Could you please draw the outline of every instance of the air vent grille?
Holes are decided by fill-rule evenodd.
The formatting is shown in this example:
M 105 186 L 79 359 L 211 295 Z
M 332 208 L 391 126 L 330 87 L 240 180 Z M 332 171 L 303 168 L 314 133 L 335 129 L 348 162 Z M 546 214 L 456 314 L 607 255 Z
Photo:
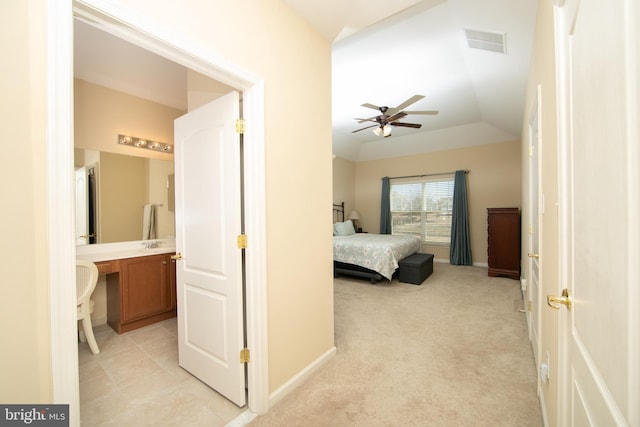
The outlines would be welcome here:
M 500 53 L 506 53 L 506 33 L 498 33 L 475 30 L 465 29 L 468 44 L 470 48 L 480 49 Z

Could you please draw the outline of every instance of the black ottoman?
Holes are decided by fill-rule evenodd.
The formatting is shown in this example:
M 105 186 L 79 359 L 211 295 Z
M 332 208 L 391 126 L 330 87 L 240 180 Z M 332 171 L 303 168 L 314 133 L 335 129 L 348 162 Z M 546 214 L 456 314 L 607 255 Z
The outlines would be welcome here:
M 433 271 L 433 261 L 434 255 L 425 253 L 415 253 L 399 261 L 399 281 L 401 282 L 419 285 L 431 275 Z

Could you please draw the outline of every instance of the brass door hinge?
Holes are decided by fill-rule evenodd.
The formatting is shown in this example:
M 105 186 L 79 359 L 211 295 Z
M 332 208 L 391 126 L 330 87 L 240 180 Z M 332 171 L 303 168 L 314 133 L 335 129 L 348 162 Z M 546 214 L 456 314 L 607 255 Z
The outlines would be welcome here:
M 530 311 L 532 311 L 532 302 L 533 301 L 529 300 L 527 305 L 528 311 L 532 312 Z
M 249 363 L 250 361 L 250 350 L 247 348 L 243 348 L 240 352 L 240 363 Z
M 244 119 L 240 118 L 238 120 L 237 118 L 235 124 L 236 132 L 240 134 L 244 134 L 246 129 L 246 123 Z
M 237 238 L 237 244 L 239 249 L 246 249 L 247 247 L 247 236 L 244 234 L 239 234 Z

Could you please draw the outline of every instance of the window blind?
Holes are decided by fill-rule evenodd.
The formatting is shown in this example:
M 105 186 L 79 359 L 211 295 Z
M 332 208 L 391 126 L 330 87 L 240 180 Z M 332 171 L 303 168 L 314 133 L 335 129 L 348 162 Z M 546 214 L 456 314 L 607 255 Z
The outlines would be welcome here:
M 424 243 L 435 245 L 449 245 L 450 241 L 454 182 L 454 174 L 447 174 L 443 175 L 430 176 L 406 179 L 393 179 L 391 183 L 390 200 L 392 224 L 392 234 L 410 234 L 419 235 Z

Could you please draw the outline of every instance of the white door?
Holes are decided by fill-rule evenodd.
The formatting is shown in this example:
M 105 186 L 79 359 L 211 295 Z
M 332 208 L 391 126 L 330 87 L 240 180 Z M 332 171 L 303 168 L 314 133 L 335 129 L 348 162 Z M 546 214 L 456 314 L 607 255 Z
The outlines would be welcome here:
M 75 221 L 76 245 L 87 245 L 89 241 L 88 202 L 88 191 L 87 172 L 86 167 L 75 168 Z
M 529 123 L 529 137 L 530 141 L 529 154 L 529 225 L 528 229 L 529 235 L 528 257 L 529 261 L 529 274 L 527 295 L 529 307 L 527 311 L 528 315 L 530 337 L 537 362 L 540 363 L 540 341 L 539 337 L 540 329 L 540 280 L 539 253 L 541 231 L 539 226 L 540 222 L 541 197 L 539 180 L 540 174 L 539 157 L 539 137 L 540 95 L 541 91 L 539 87 Z
M 604 1 L 600 0 L 568 0 L 557 11 L 561 109 L 560 170 L 561 283 L 557 291 L 566 288 L 573 301 L 571 310 L 559 303 L 560 347 L 559 383 L 561 396 L 558 425 L 575 426 L 640 426 L 639 316 L 640 260 L 638 222 L 640 218 L 638 171 L 640 165 L 638 146 L 638 108 L 639 14 L 637 0 Z
M 245 367 L 240 361 L 240 353 L 244 346 L 242 274 L 242 251 L 238 248 L 237 239 L 241 232 L 241 194 L 240 139 L 235 130 L 235 121 L 239 113 L 239 93 L 232 92 L 177 119 L 175 123 L 176 250 L 183 258 L 176 263 L 177 278 L 179 365 L 239 406 L 245 405 Z

